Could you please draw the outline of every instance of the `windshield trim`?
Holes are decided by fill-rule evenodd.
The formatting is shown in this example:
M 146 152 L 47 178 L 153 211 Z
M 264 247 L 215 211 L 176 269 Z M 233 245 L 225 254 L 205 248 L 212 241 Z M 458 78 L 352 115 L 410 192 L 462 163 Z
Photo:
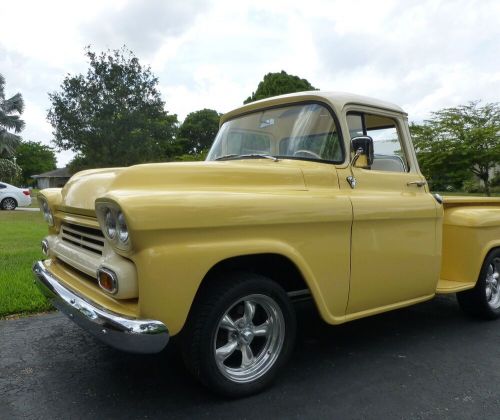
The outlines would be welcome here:
M 345 141 L 339 119 L 331 106 L 326 102 L 319 100 L 303 100 L 301 101 L 297 101 L 285 102 L 275 105 L 255 109 L 240 113 L 231 117 L 224 121 L 224 123 L 220 125 L 219 129 L 227 122 L 249 115 L 274 109 L 283 108 L 291 106 L 315 104 L 320 105 L 327 109 L 334 121 L 337 130 L 341 148 L 343 159 L 339 161 L 328 160 L 324 159 L 318 159 L 299 157 L 271 155 L 280 159 L 285 159 L 292 158 L 295 160 L 302 160 L 339 165 L 346 163 L 347 154 L 345 148 Z

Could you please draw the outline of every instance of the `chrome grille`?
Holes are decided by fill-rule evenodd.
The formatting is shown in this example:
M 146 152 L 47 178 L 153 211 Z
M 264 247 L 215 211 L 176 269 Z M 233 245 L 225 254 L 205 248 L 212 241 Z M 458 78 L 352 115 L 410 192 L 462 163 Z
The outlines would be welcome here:
M 61 226 L 61 239 L 65 242 L 77 247 L 81 248 L 98 255 L 102 255 L 104 247 L 104 237 L 102 231 L 99 229 L 66 223 Z

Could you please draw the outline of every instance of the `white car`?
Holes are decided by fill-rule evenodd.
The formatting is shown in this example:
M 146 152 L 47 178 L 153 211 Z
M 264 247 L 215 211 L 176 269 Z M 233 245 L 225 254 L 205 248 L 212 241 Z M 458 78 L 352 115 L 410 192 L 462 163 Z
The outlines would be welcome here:
M 30 206 L 32 201 L 29 189 L 22 189 L 0 181 L 0 210 L 13 210 L 19 206 L 23 207 L 26 206 Z

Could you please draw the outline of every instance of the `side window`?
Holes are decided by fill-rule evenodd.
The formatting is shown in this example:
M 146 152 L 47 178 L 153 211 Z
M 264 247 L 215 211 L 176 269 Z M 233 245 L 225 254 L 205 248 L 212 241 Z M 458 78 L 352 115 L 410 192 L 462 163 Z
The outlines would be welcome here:
M 409 171 L 408 161 L 400 137 L 396 121 L 390 118 L 373 114 L 357 113 L 348 113 L 347 120 L 351 138 L 358 136 L 366 135 L 372 137 L 374 144 L 374 161 L 371 167 L 372 170 L 398 172 L 405 172 Z
M 6 188 L 6 185 L 0 183 L 0 189 L 2 189 Z

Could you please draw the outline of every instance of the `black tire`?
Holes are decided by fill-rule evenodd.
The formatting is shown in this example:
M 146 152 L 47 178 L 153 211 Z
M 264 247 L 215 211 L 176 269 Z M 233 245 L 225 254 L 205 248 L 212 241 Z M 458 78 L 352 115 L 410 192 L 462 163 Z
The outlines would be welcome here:
M 457 293 L 457 299 L 462 310 L 466 313 L 472 316 L 490 320 L 500 318 L 500 276 L 499 272 L 500 268 L 500 249 L 498 248 L 489 253 L 486 258 L 481 269 L 480 274 L 475 287 L 469 290 Z
M 181 334 L 181 349 L 186 366 L 197 379 L 211 390 L 226 397 L 242 397 L 256 393 L 269 386 L 292 353 L 296 331 L 295 312 L 285 291 L 275 282 L 260 275 L 243 272 L 229 272 L 210 279 L 200 291 L 195 300 L 186 325 Z M 225 315 L 234 323 L 220 323 Z M 224 355 L 222 360 L 215 354 Z M 228 346 L 234 349 L 225 350 Z M 250 318 L 249 324 L 244 322 Z
M 15 210 L 18 204 L 16 200 L 15 199 L 11 197 L 6 197 L 8 198 L 4 198 L 0 204 L 0 206 L 2 209 L 3 210 Z

